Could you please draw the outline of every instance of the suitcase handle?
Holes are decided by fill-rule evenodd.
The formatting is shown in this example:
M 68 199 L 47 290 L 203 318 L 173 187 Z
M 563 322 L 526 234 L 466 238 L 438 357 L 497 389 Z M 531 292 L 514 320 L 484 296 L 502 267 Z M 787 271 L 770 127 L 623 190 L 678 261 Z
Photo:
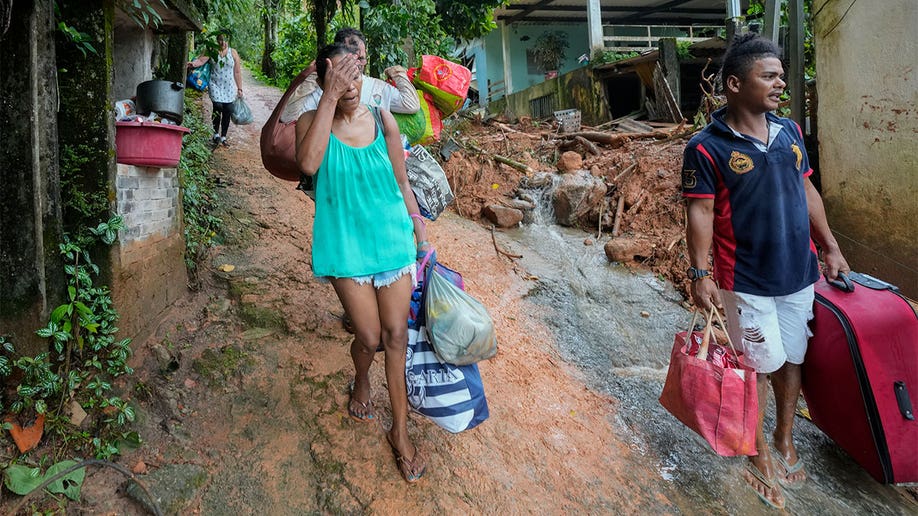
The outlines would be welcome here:
M 906 419 L 914 421 L 915 419 L 908 391 L 904 381 L 894 381 L 894 390 L 900 412 Z
M 839 272 L 836 280 L 829 280 L 827 275 L 825 277 L 828 284 L 843 291 L 847 293 L 853 292 L 855 288 L 853 283 L 847 276 L 846 274 Z

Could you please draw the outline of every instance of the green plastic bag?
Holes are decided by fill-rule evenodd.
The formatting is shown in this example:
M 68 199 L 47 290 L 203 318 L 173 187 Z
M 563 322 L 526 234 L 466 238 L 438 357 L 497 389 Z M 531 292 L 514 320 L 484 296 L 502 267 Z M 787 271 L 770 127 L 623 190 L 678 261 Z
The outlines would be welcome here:
M 413 114 L 392 113 L 395 119 L 400 131 L 407 139 L 410 145 L 414 145 L 421 141 L 424 137 L 428 127 L 428 122 L 423 109 L 419 109 Z M 423 96 L 421 91 L 417 91 L 419 102 L 423 102 Z

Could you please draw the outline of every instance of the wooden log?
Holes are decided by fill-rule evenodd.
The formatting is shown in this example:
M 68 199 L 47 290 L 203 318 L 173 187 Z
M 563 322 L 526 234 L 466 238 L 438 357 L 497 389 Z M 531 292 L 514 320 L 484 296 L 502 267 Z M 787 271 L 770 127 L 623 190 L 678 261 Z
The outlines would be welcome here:
M 574 140 L 578 142 L 585 147 L 588 152 L 596 156 L 600 155 L 600 152 L 596 145 L 581 136 L 575 136 Z
M 620 222 L 625 200 L 624 195 L 620 193 L 617 206 L 613 225 L 612 234 L 613 238 L 618 236 L 619 232 Z

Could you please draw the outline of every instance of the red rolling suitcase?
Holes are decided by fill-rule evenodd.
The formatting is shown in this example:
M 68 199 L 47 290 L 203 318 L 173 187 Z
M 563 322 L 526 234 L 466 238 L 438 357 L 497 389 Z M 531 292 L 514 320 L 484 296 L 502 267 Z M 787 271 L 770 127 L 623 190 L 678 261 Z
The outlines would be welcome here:
M 900 295 L 896 287 L 864 274 L 850 273 L 848 278 L 828 284 L 824 278 L 816 284 L 816 299 L 811 327 L 813 332 L 803 366 L 803 391 L 812 421 L 876 479 L 884 483 L 918 482 L 918 422 L 915 418 L 913 400 L 918 401 L 918 317 L 912 306 Z

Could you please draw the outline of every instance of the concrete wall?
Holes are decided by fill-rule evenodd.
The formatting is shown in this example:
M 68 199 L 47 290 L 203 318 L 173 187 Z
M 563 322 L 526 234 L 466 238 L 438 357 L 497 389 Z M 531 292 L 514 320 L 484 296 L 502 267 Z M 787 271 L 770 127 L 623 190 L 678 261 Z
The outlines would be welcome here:
M 47 323 L 49 314 L 63 299 L 65 285 L 58 247 L 61 237 L 60 183 L 57 156 L 57 95 L 55 47 L 55 27 L 52 0 L 37 0 L 33 2 L 14 2 L 12 8 L 12 24 L 0 43 L 0 175 L 0 264 L 0 335 L 8 336 L 19 352 L 33 354 L 47 348 L 46 342 L 33 333 Z
M 547 25 L 514 24 L 509 27 L 510 35 L 509 44 L 513 92 L 521 91 L 544 81 L 544 73 L 529 69 L 527 65 L 527 49 L 533 48 L 539 36 L 546 32 L 561 32 L 567 35 L 568 47 L 565 51 L 565 58 L 559 71 L 559 75 L 584 67 L 576 59 L 583 53 L 589 54 L 589 42 L 585 24 L 558 24 Z M 487 57 L 486 70 L 487 75 L 479 78 L 480 84 L 487 84 L 485 77 L 493 82 L 504 80 L 504 74 L 502 51 L 501 28 L 489 33 L 484 39 Z
M 115 27 L 113 54 L 113 77 L 112 92 L 115 100 L 129 99 L 136 94 L 136 86 L 142 82 L 152 79 L 152 71 L 151 58 L 153 50 L 153 35 L 151 31 L 142 29 L 134 23 Z
M 119 164 L 116 177 L 117 213 L 123 217 L 126 226 L 119 234 L 118 244 L 112 251 L 113 277 L 112 290 L 115 303 L 120 315 L 119 327 L 127 335 L 141 335 L 158 315 L 187 291 L 187 274 L 184 262 L 185 243 L 183 233 L 180 188 L 176 168 L 148 168 Z
M 576 109 L 581 110 L 581 123 L 588 125 L 596 125 L 609 120 L 609 112 L 602 86 L 602 81 L 594 79 L 592 68 L 579 68 L 573 71 L 552 79 L 543 82 L 520 92 L 508 95 L 488 105 L 489 112 L 504 112 L 513 118 L 521 116 L 532 116 L 530 102 L 535 99 L 552 95 L 555 110 Z
M 897 285 L 910 297 L 918 299 L 918 65 L 918 39 L 915 24 L 918 19 L 918 3 L 913 0 L 888 0 L 880 10 L 868 2 L 857 2 L 847 11 L 849 3 L 825 2 L 815 20 L 817 74 L 819 99 L 818 114 L 821 181 L 830 224 L 854 270 L 866 272 Z

